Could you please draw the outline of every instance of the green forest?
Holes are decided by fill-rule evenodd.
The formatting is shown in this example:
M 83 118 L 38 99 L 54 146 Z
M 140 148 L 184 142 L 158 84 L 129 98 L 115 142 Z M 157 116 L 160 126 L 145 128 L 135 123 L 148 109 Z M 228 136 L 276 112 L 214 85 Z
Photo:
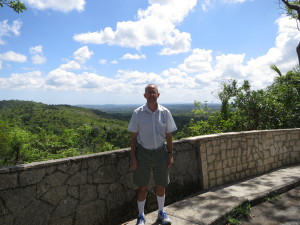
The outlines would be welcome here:
M 127 131 L 127 126 L 128 122 L 121 120 L 110 114 L 97 110 L 65 105 L 49 105 L 28 101 L 9 100 L 11 101 L 0 101 L 0 166 L 9 165 L 74 156 L 112 150 L 127 147 L 129 146 L 129 134 Z
M 93 108 L 89 106 L 51 105 L 29 101 L 11 100 L 7 101 L 3 100 L 0 104 L 0 166 L 6 166 L 67 157 L 113 150 L 128 147 L 130 139 L 130 133 L 126 130 L 133 108 L 122 110 L 113 108 L 110 113 Z M 195 102 L 194 105 L 189 104 L 176 106 L 167 105 L 171 112 L 178 127 L 178 131 L 174 133 L 174 139 L 193 136 L 238 131 L 273 129 L 291 128 L 300 127 L 300 72 L 298 67 L 283 75 L 277 69 L 278 75 L 272 84 L 264 89 L 256 90 L 251 90 L 251 85 L 246 79 L 240 86 L 235 79 L 223 83 L 218 95 L 221 104 L 211 105 Z

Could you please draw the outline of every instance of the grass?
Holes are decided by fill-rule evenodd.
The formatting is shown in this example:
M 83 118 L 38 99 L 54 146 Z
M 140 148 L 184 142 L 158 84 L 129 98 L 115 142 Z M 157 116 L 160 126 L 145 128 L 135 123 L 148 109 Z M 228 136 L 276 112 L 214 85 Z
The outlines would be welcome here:
M 277 201 L 281 198 L 281 196 L 277 194 L 273 194 L 269 196 L 268 195 L 265 199 L 265 202 L 272 203 L 272 204 Z
M 227 225 L 235 225 L 240 224 L 239 219 L 243 217 L 248 219 L 251 218 L 250 209 L 251 211 L 251 206 L 249 201 L 235 208 L 227 217 Z
M 252 217 L 250 212 L 251 210 L 251 205 L 249 201 L 248 201 L 243 204 L 235 208 L 227 217 L 227 221 L 226 225 L 236 225 L 240 224 L 240 223 L 239 219 L 242 218 L 251 219 Z M 264 202 L 270 203 L 274 204 L 273 203 L 277 201 L 282 197 L 280 195 L 276 194 L 272 194 L 264 198 Z

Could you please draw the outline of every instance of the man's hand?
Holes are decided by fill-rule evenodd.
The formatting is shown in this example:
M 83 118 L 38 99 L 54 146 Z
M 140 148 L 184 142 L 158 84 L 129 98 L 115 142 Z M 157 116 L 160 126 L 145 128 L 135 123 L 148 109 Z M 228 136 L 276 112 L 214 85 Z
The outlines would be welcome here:
M 138 169 L 138 163 L 135 155 L 131 155 L 130 168 L 134 170 Z
M 139 134 L 132 132 L 131 135 L 131 141 L 130 146 L 131 144 L 130 160 L 130 168 L 134 170 L 138 169 L 138 164 L 136 156 L 136 152 L 137 140 L 137 135 Z
M 172 168 L 171 167 L 174 162 L 173 153 L 173 146 L 172 137 L 172 133 L 166 133 L 167 150 L 168 154 L 168 168 Z
M 172 153 L 168 153 L 168 168 L 172 168 L 171 167 L 174 162 L 173 154 Z

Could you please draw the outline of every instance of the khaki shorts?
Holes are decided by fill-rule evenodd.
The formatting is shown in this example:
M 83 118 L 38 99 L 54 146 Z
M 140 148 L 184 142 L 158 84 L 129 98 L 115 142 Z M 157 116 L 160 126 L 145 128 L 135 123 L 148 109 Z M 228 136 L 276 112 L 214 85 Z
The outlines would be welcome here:
M 148 186 L 150 178 L 151 171 L 153 171 L 153 176 L 155 185 L 165 187 L 169 184 L 170 180 L 169 181 L 168 162 L 168 154 L 166 150 L 166 145 L 158 149 L 153 150 L 149 150 L 144 148 L 139 144 L 136 151 L 138 164 L 138 169 L 134 171 L 133 176 L 133 181 L 137 187 L 144 186 Z

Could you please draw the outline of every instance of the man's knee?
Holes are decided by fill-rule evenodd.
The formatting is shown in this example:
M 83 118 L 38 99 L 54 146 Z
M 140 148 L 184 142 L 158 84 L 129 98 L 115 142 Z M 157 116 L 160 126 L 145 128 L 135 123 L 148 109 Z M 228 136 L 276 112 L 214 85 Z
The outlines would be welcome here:
M 138 186 L 138 190 L 137 197 L 138 201 L 144 201 L 146 197 L 147 193 L 147 186 L 140 186 L 139 188 Z
M 157 185 L 156 188 L 156 194 L 161 197 L 165 195 L 165 187 Z
M 138 192 L 143 192 L 143 193 L 147 192 L 147 186 L 141 186 L 139 187 L 138 188 Z

